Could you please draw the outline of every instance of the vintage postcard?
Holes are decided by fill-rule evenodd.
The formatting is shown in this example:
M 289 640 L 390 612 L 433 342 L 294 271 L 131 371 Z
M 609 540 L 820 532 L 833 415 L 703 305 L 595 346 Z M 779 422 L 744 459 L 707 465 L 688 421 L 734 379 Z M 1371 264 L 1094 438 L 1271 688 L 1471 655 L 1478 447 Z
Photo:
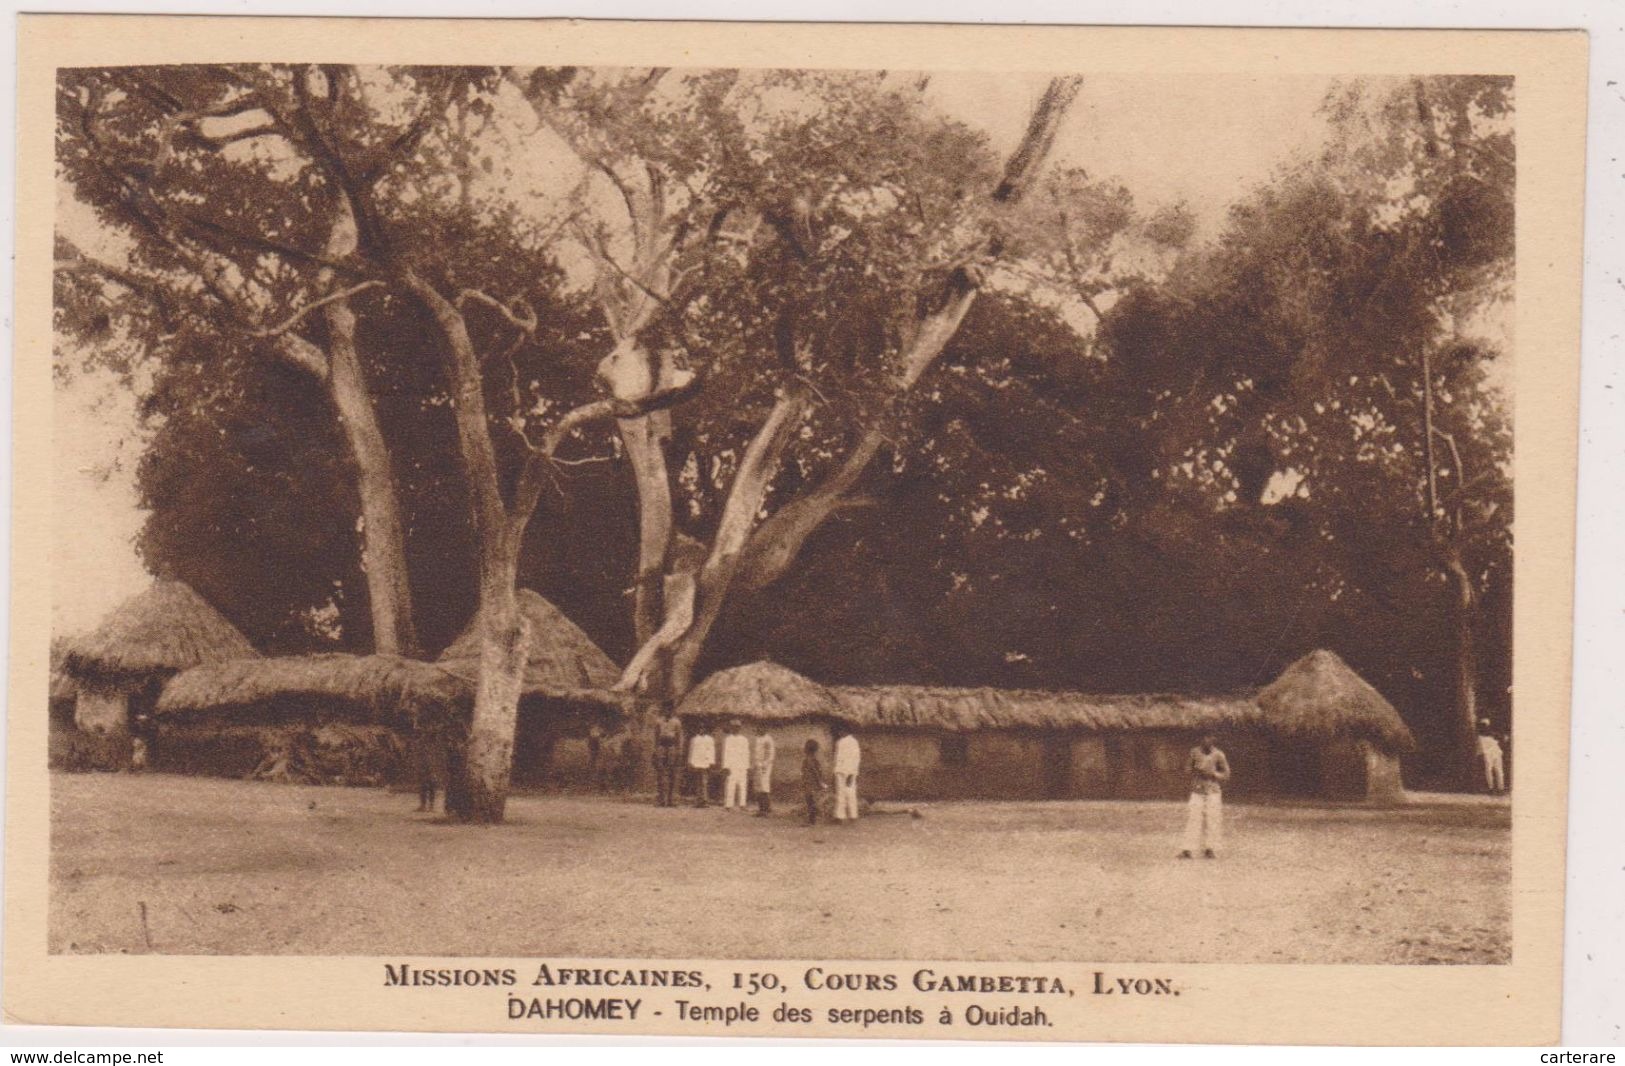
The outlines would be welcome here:
M 96 1025 L 940 1039 L 1499 1044 L 1555 1040 L 1560 998 L 1586 38 L 1578 33 L 1350 31 L 26 16 L 21 21 L 13 612 L 6 809 L 4 1008 L 9 1021 Z

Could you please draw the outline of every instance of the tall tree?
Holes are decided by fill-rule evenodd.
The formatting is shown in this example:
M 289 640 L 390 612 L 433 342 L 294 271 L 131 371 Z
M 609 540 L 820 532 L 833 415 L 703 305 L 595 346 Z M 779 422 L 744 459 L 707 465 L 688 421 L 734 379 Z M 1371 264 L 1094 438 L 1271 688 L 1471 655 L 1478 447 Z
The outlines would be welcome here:
M 64 71 L 58 86 L 58 164 L 77 196 L 94 210 L 124 262 L 93 257 L 59 240 L 58 275 L 61 308 L 80 308 L 96 297 L 121 314 L 123 370 L 134 361 L 197 357 L 202 348 L 175 342 L 228 322 L 236 332 L 226 343 L 256 349 L 304 372 L 321 384 L 350 451 L 361 514 L 358 523 L 376 649 L 411 654 L 417 645 L 404 550 L 404 531 L 392 467 L 357 354 L 352 299 L 378 283 L 353 276 L 341 264 L 354 248 L 355 222 L 344 201 L 330 196 L 293 149 L 300 132 L 267 107 L 254 77 L 224 68 L 179 68 L 145 71 L 133 69 Z M 88 320 L 98 330 L 106 320 L 105 313 Z
M 705 395 L 682 410 L 709 421 L 716 460 L 702 476 L 691 451 L 677 477 L 695 490 L 687 500 L 708 522 L 668 551 L 661 625 L 642 644 L 623 673 L 622 686 L 665 698 L 679 697 L 691 685 L 696 663 L 733 587 L 764 588 L 784 574 L 809 536 L 835 514 L 865 502 L 857 485 L 888 441 L 894 408 L 935 362 L 1009 245 L 1005 222 L 1033 184 L 1079 82 L 1057 78 L 1045 91 L 1020 142 L 1002 169 L 995 165 L 977 133 L 928 113 L 916 84 L 897 86 L 880 75 L 778 75 L 783 97 L 816 105 L 759 109 L 736 135 L 750 150 L 712 152 L 688 184 L 704 208 L 698 220 L 717 241 L 700 263 L 700 297 L 676 301 L 650 328 L 672 346 L 704 352 Z M 793 441 L 814 442 L 787 479 L 799 488 L 774 490 Z M 704 106 L 739 106 L 729 82 Z M 754 82 L 742 90 L 755 102 L 779 96 Z
M 1431 78 L 1349 86 L 1330 100 L 1335 135 L 1326 153 L 1239 202 L 1219 243 L 1186 260 L 1160 290 L 1138 292 L 1110 312 L 1102 335 L 1120 371 L 1140 376 L 1157 409 L 1147 454 L 1159 455 L 1166 486 L 1229 513 L 1279 517 L 1292 529 L 1313 529 L 1313 550 L 1303 558 L 1320 573 L 1307 587 L 1322 605 L 1346 612 L 1354 599 L 1389 617 L 1389 641 L 1376 658 L 1412 664 L 1397 673 L 1400 686 L 1434 669 L 1435 649 L 1445 649 L 1450 711 L 1424 729 L 1448 746 L 1455 778 L 1468 774 L 1485 668 L 1474 650 L 1478 631 L 1499 629 L 1478 616 L 1478 605 L 1497 582 L 1507 580 L 1510 542 L 1510 433 L 1504 401 L 1493 384 L 1501 339 L 1495 320 L 1510 290 L 1512 149 L 1506 83 L 1494 78 Z

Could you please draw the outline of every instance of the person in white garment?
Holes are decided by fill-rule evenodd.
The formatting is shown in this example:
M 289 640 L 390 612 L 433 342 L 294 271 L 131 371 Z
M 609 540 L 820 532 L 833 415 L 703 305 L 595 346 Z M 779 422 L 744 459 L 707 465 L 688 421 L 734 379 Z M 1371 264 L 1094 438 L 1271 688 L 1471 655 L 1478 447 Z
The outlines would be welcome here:
M 857 780 L 861 758 L 860 743 L 848 727 L 842 727 L 834 749 L 835 806 L 834 817 L 837 822 L 855 821 L 858 817 Z
M 745 810 L 747 803 L 747 785 L 751 761 L 750 742 L 742 733 L 740 723 L 734 721 L 729 723 L 722 745 L 722 768 L 725 774 L 724 789 L 724 808 Z
M 1483 781 L 1488 792 L 1495 794 L 1505 791 L 1505 778 L 1504 755 L 1500 742 L 1491 732 L 1491 722 L 1487 719 L 1481 719 L 1479 723 L 1478 750 L 1477 758 L 1483 774 Z
M 756 724 L 756 734 L 751 743 L 751 776 L 758 808 L 757 815 L 765 817 L 772 812 L 771 796 L 773 768 L 776 755 L 776 744 L 764 721 Z
M 1224 753 L 1217 747 L 1215 736 L 1205 735 L 1198 746 L 1191 750 L 1188 762 L 1191 786 L 1181 859 L 1190 859 L 1199 847 L 1205 858 L 1214 859 L 1221 841 L 1222 827 L 1222 787 L 1230 779 L 1231 771 Z
M 690 741 L 688 761 L 689 776 L 695 790 L 697 807 L 707 807 L 711 773 L 716 761 L 716 747 L 714 739 L 709 732 L 697 731 Z

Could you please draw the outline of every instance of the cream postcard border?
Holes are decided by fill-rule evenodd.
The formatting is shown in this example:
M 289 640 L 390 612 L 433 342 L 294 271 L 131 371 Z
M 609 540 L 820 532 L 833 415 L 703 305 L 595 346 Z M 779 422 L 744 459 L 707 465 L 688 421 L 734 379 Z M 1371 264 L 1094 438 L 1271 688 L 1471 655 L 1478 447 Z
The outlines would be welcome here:
M 1579 32 L 1229 29 L 24 15 L 19 18 L 19 124 L 15 331 L 12 634 L 5 819 L 4 1009 L 7 1022 L 123 1026 L 527 1032 L 492 1009 L 493 989 L 384 989 L 381 959 L 366 957 L 51 956 L 47 950 L 49 829 L 46 714 L 51 594 L 51 298 L 54 72 L 59 67 L 188 62 L 309 61 L 412 64 L 655 65 L 1122 73 L 1383 74 L 1495 73 L 1515 75 L 1518 170 L 1515 396 L 1515 700 L 1519 782 L 1513 809 L 1513 956 L 1504 966 L 1102 965 L 1099 969 L 1172 977 L 1183 990 L 1179 998 L 1056 999 L 1054 1028 L 1023 1031 L 1056 1040 L 1368 1044 L 1545 1043 L 1559 1038 L 1576 470 L 1587 39 Z M 1055 973 L 1082 989 L 1096 967 L 1087 962 L 1020 967 L 1008 962 L 937 964 L 956 973 Z M 931 1030 L 853 1030 L 820 1024 L 730 1031 L 730 1035 L 930 1037 Z M 668 1017 L 652 1024 L 584 1023 L 545 1031 L 714 1035 Z M 937 1000 L 907 991 L 852 999 L 853 1005 L 881 1007 Z M 738 968 L 796 974 L 817 960 L 751 960 Z M 952 1036 L 1011 1039 L 1016 1030 L 954 1027 Z M 730 960 L 659 961 L 721 973 Z M 909 973 L 908 961 L 849 965 Z M 492 960 L 531 971 L 538 959 Z M 823 994 L 817 1006 L 840 1006 L 840 996 Z

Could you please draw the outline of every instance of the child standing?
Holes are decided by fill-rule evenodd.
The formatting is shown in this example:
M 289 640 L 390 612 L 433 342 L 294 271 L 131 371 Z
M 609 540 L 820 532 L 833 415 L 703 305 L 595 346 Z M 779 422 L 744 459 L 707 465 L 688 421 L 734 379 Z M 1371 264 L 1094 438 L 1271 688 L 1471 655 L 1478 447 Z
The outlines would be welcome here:
M 817 739 L 808 739 L 804 746 L 804 757 L 801 770 L 801 782 L 805 798 L 808 826 L 816 825 L 820 798 L 825 786 L 822 765 L 818 755 L 819 745 Z

